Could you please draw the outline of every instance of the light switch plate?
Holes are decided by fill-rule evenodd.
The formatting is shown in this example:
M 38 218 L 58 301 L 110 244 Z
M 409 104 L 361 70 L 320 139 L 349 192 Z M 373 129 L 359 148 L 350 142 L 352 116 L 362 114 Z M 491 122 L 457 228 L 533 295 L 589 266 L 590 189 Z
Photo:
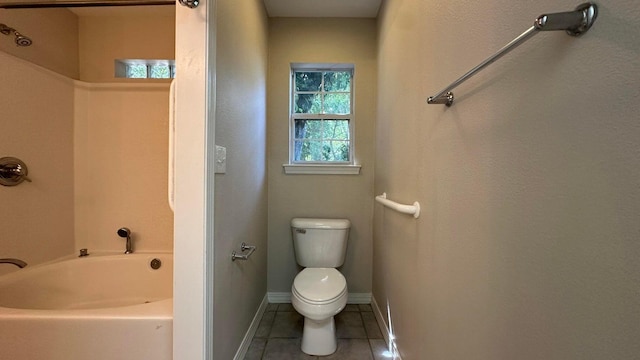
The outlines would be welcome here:
M 224 147 L 216 145 L 215 158 L 215 171 L 213 171 L 217 174 L 222 174 L 226 173 L 226 147 Z

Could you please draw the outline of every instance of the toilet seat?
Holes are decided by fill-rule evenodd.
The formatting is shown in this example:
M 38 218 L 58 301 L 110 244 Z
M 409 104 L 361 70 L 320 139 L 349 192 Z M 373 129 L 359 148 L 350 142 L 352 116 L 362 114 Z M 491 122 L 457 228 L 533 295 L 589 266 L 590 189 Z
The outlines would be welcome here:
M 331 303 L 344 296 L 347 290 L 346 281 L 344 277 L 339 271 L 334 268 L 305 268 L 295 277 L 292 289 L 292 294 L 301 300 L 311 305 L 322 305 Z

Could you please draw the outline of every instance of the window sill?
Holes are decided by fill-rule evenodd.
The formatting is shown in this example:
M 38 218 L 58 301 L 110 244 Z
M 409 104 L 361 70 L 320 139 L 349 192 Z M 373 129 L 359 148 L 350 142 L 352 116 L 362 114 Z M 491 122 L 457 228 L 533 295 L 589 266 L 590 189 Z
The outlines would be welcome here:
M 357 175 L 360 173 L 361 165 L 332 165 L 316 164 L 312 165 L 296 164 L 283 164 L 285 174 L 296 175 Z

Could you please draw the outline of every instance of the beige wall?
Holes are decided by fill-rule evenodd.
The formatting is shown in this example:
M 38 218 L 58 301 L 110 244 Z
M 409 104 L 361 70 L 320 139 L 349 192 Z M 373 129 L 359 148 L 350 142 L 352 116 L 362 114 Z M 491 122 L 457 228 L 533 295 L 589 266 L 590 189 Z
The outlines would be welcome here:
M 130 82 L 141 83 L 138 79 L 123 79 L 114 77 L 114 59 L 175 59 L 175 19 L 173 7 L 163 6 L 167 10 L 154 11 L 146 14 L 139 10 L 126 12 L 122 11 L 108 13 L 92 12 L 87 16 L 80 17 L 79 24 L 80 34 L 79 38 L 80 79 L 89 82 Z
M 14 10 L 0 9 L 0 22 L 15 29 L 22 34 L 32 39 L 33 43 L 28 47 L 20 47 L 16 46 L 13 35 L 7 36 L 0 34 L 0 50 L 71 78 L 77 79 L 79 75 L 78 52 L 78 17 L 67 9 L 40 9 Z
M 348 218 L 352 223 L 345 263 L 340 270 L 346 277 L 350 293 L 371 293 L 372 222 L 373 200 L 375 95 L 376 91 L 376 24 L 374 19 L 313 19 L 271 18 L 269 30 L 268 128 L 269 150 L 269 278 L 268 287 L 270 292 L 289 292 L 294 278 L 299 271 L 294 254 L 289 221 L 295 217 Z M 282 165 L 288 163 L 289 83 L 290 65 L 294 62 L 321 63 L 355 63 L 355 143 L 356 160 L 362 167 L 360 175 L 284 175 Z
M 74 244 L 73 229 L 73 188 L 74 184 L 73 171 L 73 82 L 69 79 L 0 51 L 0 93 L 4 94 L 0 99 L 0 157 L 10 156 L 19 158 L 27 165 L 32 182 L 10 187 L 0 186 L 0 226 L 2 230 L 0 237 L 0 257 L 13 257 L 21 259 L 32 265 L 72 253 Z M 18 269 L 9 265 L 1 265 L 0 274 Z
M 124 226 L 133 231 L 134 249 L 140 251 L 172 251 L 173 215 L 168 205 L 167 195 L 168 163 L 168 84 L 145 84 L 141 85 L 125 84 L 88 84 L 78 83 L 76 90 L 76 115 L 74 127 L 75 193 L 75 227 L 77 248 L 87 248 L 91 251 L 125 251 L 125 241 L 116 235 L 116 230 Z
M 376 192 L 386 191 L 392 199 L 410 203 L 418 199 L 422 205 L 422 214 L 418 220 L 375 205 L 373 294 L 382 309 L 389 305 L 392 322 L 403 359 L 629 359 L 638 357 L 640 330 L 640 263 L 639 222 L 640 206 L 640 126 L 640 86 L 640 43 L 634 31 L 640 29 L 638 2 L 631 0 L 599 1 L 599 17 L 591 31 L 578 39 L 561 32 L 541 33 L 454 91 L 457 99 L 452 108 L 425 104 L 426 99 L 530 26 L 532 18 L 539 14 L 574 9 L 575 1 L 514 2 L 505 0 L 449 2 L 387 1 L 379 23 L 379 85 L 376 160 Z
M 215 174 L 214 315 L 214 359 L 232 359 L 240 344 L 266 292 L 267 243 L 266 104 L 267 49 L 267 20 L 262 0 L 218 0 L 217 5 L 217 24 L 216 105 L 215 122 L 216 144 L 227 148 L 226 174 Z M 230 261 L 231 251 L 240 251 L 241 242 L 258 246 L 249 261 Z

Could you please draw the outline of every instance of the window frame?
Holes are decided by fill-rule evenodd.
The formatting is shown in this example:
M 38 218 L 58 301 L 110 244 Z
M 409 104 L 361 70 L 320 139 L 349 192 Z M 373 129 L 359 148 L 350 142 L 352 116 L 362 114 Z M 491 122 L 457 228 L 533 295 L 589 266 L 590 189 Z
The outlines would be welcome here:
M 359 174 L 360 166 L 356 165 L 355 142 L 355 66 L 352 64 L 322 64 L 292 63 L 290 68 L 289 81 L 289 163 L 283 165 L 287 174 Z M 295 92 L 295 76 L 296 72 L 350 72 L 351 78 L 349 95 L 350 101 L 350 105 L 349 114 L 331 114 L 327 113 L 319 114 L 307 114 L 295 113 L 295 98 L 296 94 L 308 92 Z M 297 119 L 308 120 L 348 120 L 349 136 L 349 161 L 295 161 L 295 123 Z M 324 84 L 324 75 L 322 78 L 322 84 Z M 324 85 L 321 90 L 324 92 Z M 346 93 L 344 92 L 334 92 L 337 93 Z

